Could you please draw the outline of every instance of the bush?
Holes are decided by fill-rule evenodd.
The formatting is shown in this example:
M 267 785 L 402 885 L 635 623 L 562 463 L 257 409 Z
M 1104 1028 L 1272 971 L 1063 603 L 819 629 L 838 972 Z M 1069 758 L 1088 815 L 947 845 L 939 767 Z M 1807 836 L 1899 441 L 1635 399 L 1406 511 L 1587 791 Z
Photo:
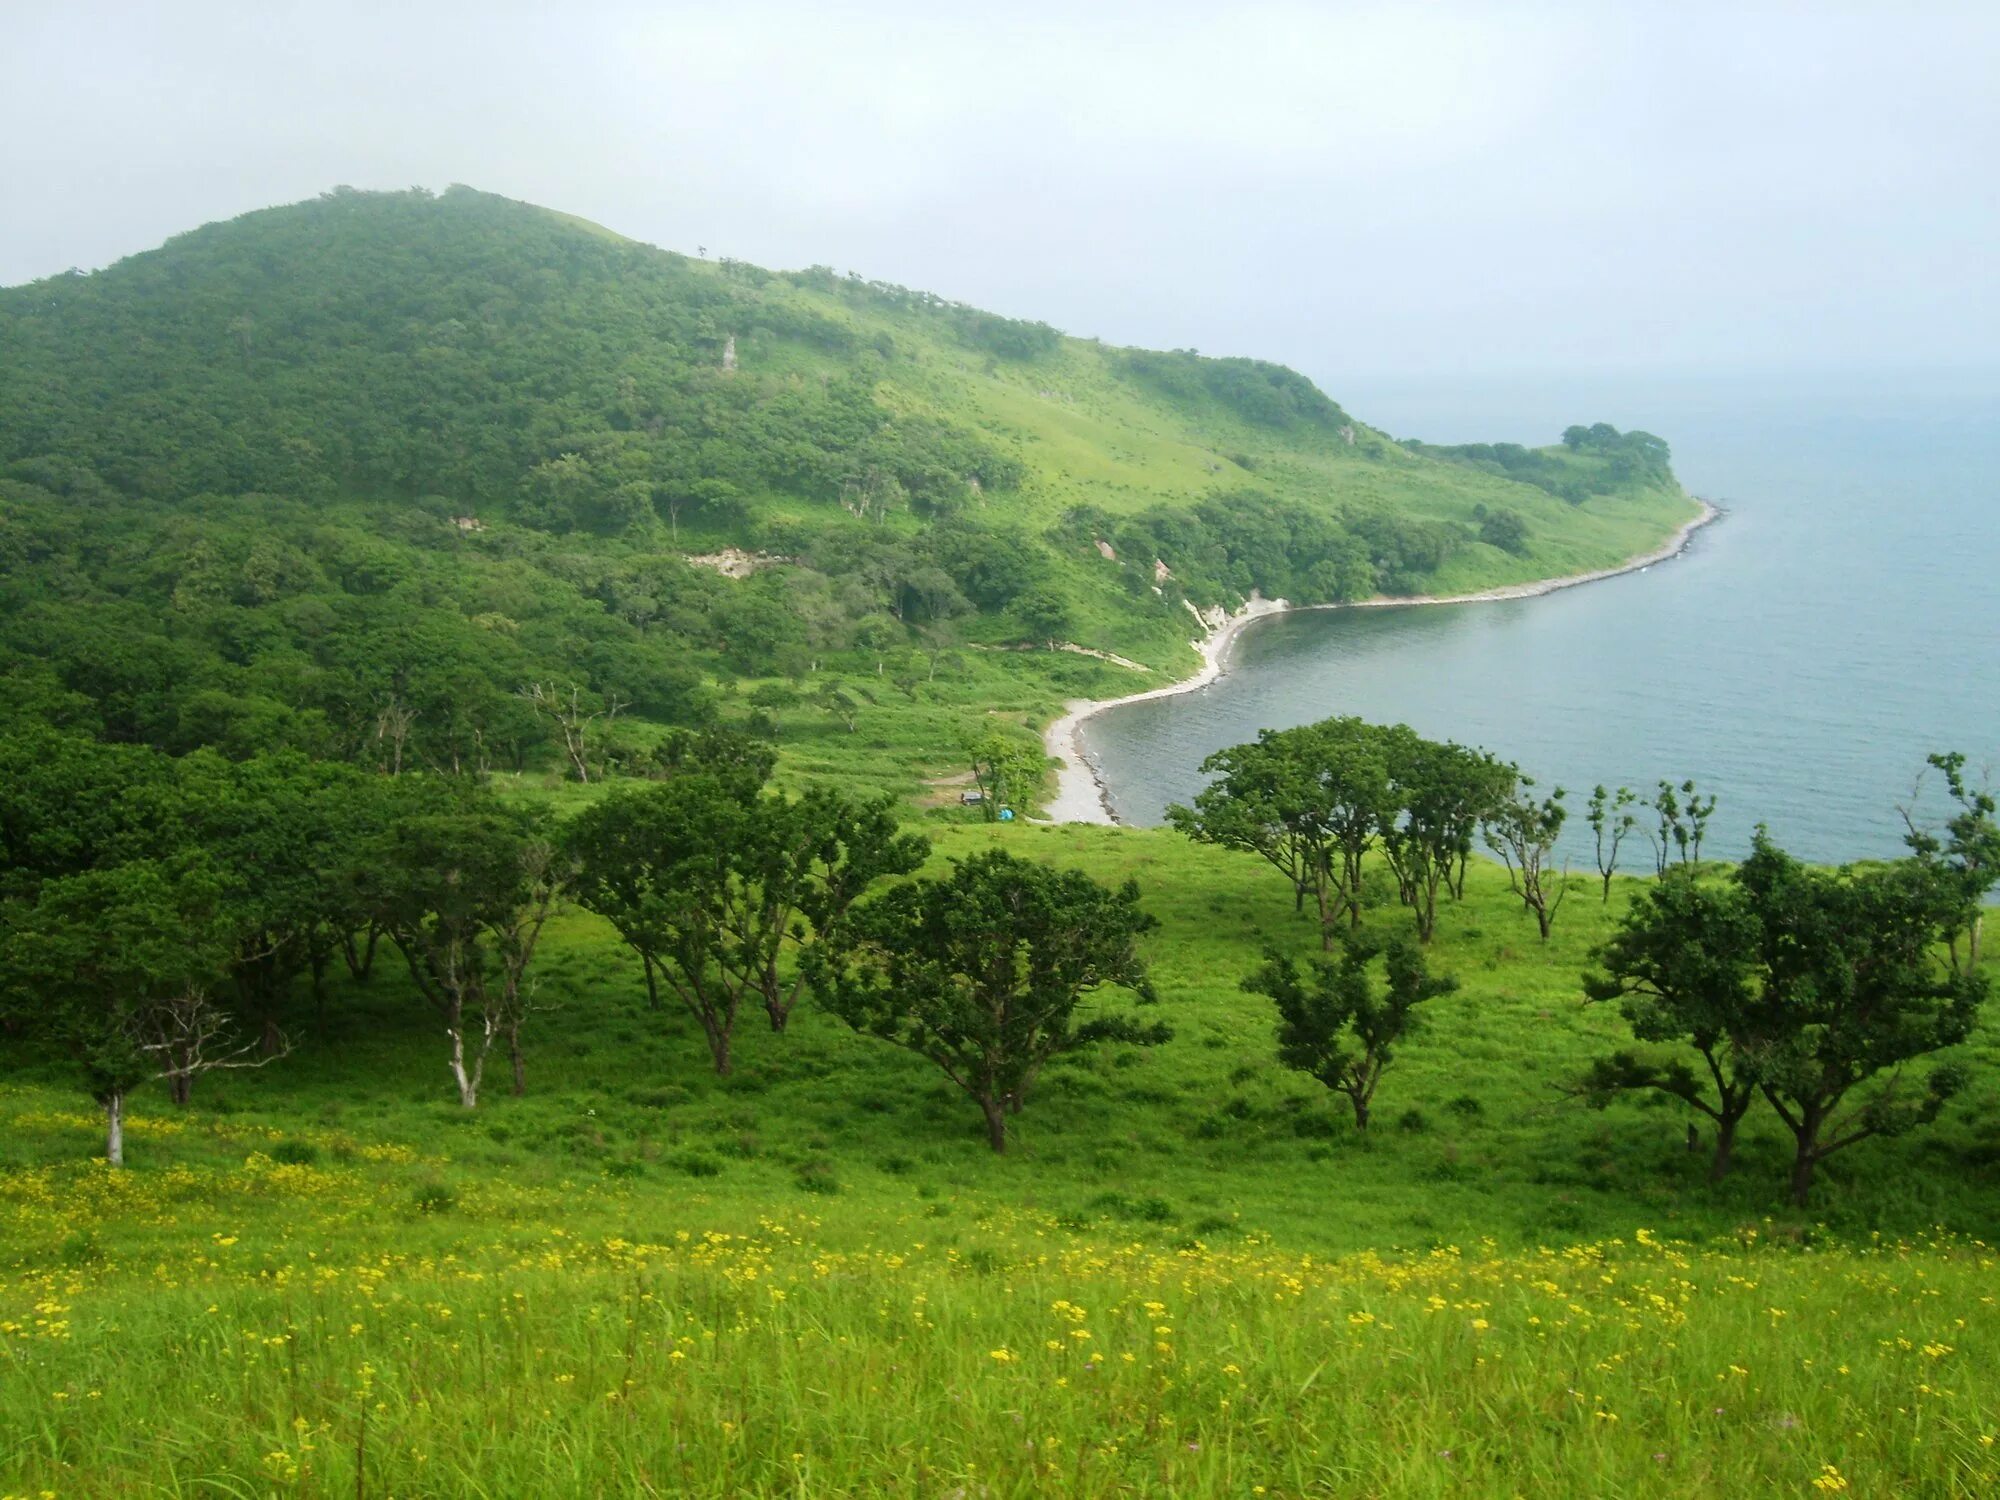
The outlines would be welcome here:
M 1430 1127 L 1428 1119 L 1420 1109 L 1413 1107 L 1404 1111 L 1396 1123 L 1399 1130 L 1407 1133 L 1418 1134 L 1427 1132 Z
M 800 1165 L 795 1171 L 794 1178 L 795 1185 L 802 1191 L 812 1194 L 830 1196 L 838 1194 L 841 1190 L 841 1185 L 830 1163 L 822 1161 L 810 1161 Z
M 322 1154 L 319 1147 L 310 1142 L 294 1139 L 287 1139 L 274 1145 L 269 1153 L 272 1160 L 278 1163 L 296 1165 L 314 1165 L 321 1160 Z
M 1293 1134 L 1300 1139 L 1328 1140 L 1342 1134 L 1342 1126 L 1336 1117 L 1324 1111 L 1300 1111 L 1291 1121 Z
M 457 1194 L 453 1188 L 443 1182 L 431 1182 L 418 1185 L 412 1192 L 412 1203 L 418 1213 L 428 1215 L 442 1214 L 450 1211 L 457 1206 Z

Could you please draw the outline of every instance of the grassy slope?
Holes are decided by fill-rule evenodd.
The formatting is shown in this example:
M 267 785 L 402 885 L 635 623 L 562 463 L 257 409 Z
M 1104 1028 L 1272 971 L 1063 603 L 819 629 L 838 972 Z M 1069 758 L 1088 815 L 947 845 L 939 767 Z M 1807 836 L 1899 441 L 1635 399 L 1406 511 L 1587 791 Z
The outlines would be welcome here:
M 1244 420 L 1215 402 L 1167 398 L 1121 371 L 1116 350 L 1093 340 L 1066 338 L 1058 354 L 1024 364 L 983 359 L 921 316 L 850 304 L 803 289 L 786 289 L 830 316 L 844 316 L 866 332 L 888 332 L 914 359 L 891 370 L 886 400 L 979 427 L 1025 462 L 1032 477 L 1018 494 L 994 499 L 989 512 L 1045 529 L 1079 504 L 1121 515 L 1164 503 L 1188 505 L 1220 489 L 1254 489 L 1336 510 L 1382 510 L 1473 527 L 1476 506 L 1515 510 L 1529 526 L 1528 548 L 1518 556 L 1476 541 L 1463 548 L 1433 579 L 1435 592 L 1463 591 L 1597 570 L 1646 551 L 1696 512 L 1692 501 L 1676 490 L 1642 489 L 1572 505 L 1531 486 L 1410 452 L 1364 427 L 1352 446 L 1314 430 L 1277 430 Z M 1179 673 L 1194 665 L 1178 622 L 1133 621 L 1118 609 L 1091 611 L 1080 641 Z M 1116 598 L 1118 563 L 1091 556 L 1073 560 L 1081 597 Z
M 1995 1209 L 1981 1169 L 1997 1129 L 1990 1091 L 1976 1091 L 1931 1132 L 1836 1157 L 1812 1216 L 1778 1214 L 1782 1144 L 1761 1119 L 1732 1183 L 1706 1190 L 1676 1112 L 1627 1106 L 1597 1115 L 1558 1100 L 1553 1087 L 1620 1029 L 1580 1003 L 1575 976 L 1609 918 L 1579 887 L 1545 952 L 1490 866 L 1444 919 L 1435 962 L 1463 980 L 1385 1082 L 1374 1138 L 1362 1140 L 1320 1090 L 1274 1066 L 1269 1008 L 1234 988 L 1265 940 L 1305 938 L 1273 876 L 1245 857 L 1191 847 L 1162 831 L 948 830 L 939 857 L 996 841 L 1112 877 L 1137 874 L 1164 926 L 1147 944 L 1175 1040 L 1055 1068 L 1021 1120 L 1017 1154 L 992 1158 L 968 1106 L 919 1062 L 808 1012 L 781 1038 L 744 1021 L 739 1076 L 715 1080 L 691 1023 L 643 1011 L 634 971 L 594 919 L 572 914 L 549 938 L 527 1098 L 493 1095 L 471 1116 L 451 1105 L 435 1030 L 391 966 L 334 1006 L 297 1055 L 269 1071 L 208 1079 L 188 1116 L 148 1099 L 133 1128 L 134 1168 L 115 1182 L 87 1162 L 95 1128 L 80 1096 L 28 1082 L 0 1096 L 0 1434 L 0 1493 L 99 1494 L 202 1477 L 350 1491 L 358 1405 L 375 1413 L 374 1492 L 457 1492 L 467 1474 L 556 1493 L 947 1488 L 988 1481 L 999 1495 L 1055 1484 L 1070 1493 L 1643 1492 L 1801 1488 L 1832 1462 L 1864 1492 L 1972 1492 L 1996 1476 L 1985 1446 L 2000 1341 L 1989 1284 Z M 169 1381 L 189 1392 L 169 1420 L 159 1392 Z M 1990 1078 L 1996 1038 L 1966 1049 Z M 1863 1249 L 1797 1251 L 1828 1236 Z M 1661 1252 L 1649 1235 L 1707 1248 Z

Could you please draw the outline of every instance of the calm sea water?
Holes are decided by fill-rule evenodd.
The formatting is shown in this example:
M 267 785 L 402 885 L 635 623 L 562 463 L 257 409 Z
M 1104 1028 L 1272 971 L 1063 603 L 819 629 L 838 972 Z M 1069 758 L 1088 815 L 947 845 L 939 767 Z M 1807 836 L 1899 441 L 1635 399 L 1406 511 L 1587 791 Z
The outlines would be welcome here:
M 1795 854 L 1827 862 L 1900 853 L 1899 801 L 1907 801 L 1927 751 L 1956 748 L 2000 774 L 2000 376 L 1856 381 L 1616 382 L 1342 388 L 1351 408 L 1401 437 L 1547 442 L 1572 420 L 1642 427 L 1668 438 L 1683 482 L 1728 509 L 1678 561 L 1536 599 L 1492 604 L 1299 613 L 1260 623 L 1240 636 L 1224 678 L 1200 692 L 1109 711 L 1083 729 L 1121 820 L 1149 825 L 1204 784 L 1197 765 L 1209 752 L 1274 728 L 1347 712 L 1486 747 L 1580 802 L 1596 782 L 1644 788 L 1691 776 L 1721 797 L 1709 847 L 1721 858 L 1741 854 L 1760 820 Z

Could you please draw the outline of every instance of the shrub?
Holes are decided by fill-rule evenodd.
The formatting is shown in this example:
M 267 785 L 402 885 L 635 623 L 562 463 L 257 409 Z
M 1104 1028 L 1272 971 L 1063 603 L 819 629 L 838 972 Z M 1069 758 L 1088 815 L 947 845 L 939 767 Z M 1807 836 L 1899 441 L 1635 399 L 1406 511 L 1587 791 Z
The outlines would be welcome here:
M 800 1164 L 794 1174 L 795 1185 L 802 1191 L 812 1194 L 830 1196 L 838 1194 L 841 1190 L 841 1185 L 829 1162 L 815 1160 Z
M 430 1182 L 417 1185 L 412 1192 L 412 1203 L 417 1212 L 428 1215 L 447 1213 L 456 1207 L 458 1199 L 455 1190 L 447 1184 L 440 1182 Z

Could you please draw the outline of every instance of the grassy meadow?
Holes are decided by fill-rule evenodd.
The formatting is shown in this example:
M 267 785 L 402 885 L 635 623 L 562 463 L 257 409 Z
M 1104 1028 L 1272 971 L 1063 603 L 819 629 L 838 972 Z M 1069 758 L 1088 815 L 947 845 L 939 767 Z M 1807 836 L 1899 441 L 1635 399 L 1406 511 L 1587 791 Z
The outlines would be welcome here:
M 1999 1485 L 1995 1212 L 1987 1175 L 1999 1129 L 1990 1031 L 1967 1048 L 1980 1080 L 1932 1130 L 1835 1156 L 1804 1218 L 1780 1210 L 1785 1152 L 1760 1115 L 1732 1180 L 1709 1189 L 1678 1110 L 1625 1105 L 1593 1113 L 1558 1092 L 1585 1059 L 1623 1039 L 1616 1016 L 1584 1005 L 1576 978 L 1613 914 L 1580 876 L 1545 950 L 1494 866 L 1475 867 L 1467 901 L 1443 915 L 1433 966 L 1461 978 L 1387 1076 L 1368 1137 L 1322 1089 L 1274 1064 L 1270 1006 L 1236 988 L 1266 942 L 1310 946 L 1279 879 L 1254 861 L 1153 831 L 935 824 L 939 860 L 992 842 L 1143 886 L 1162 927 L 1145 942 L 1172 1042 L 1089 1052 L 1049 1071 L 1003 1159 L 984 1148 L 977 1111 L 923 1062 L 806 1012 L 780 1037 L 743 1018 L 738 1073 L 716 1079 L 692 1021 L 645 1009 L 637 970 L 594 917 L 569 912 L 546 940 L 524 1098 L 493 1088 L 475 1113 L 454 1104 L 435 1027 L 385 951 L 370 982 L 342 982 L 276 1066 L 204 1078 L 188 1111 L 149 1097 L 135 1109 L 126 1172 L 93 1161 L 99 1121 L 59 1073 L 16 1072 L 0 1103 L 0 1496 L 359 1494 L 1474 1495 L 1713 1493 L 1975 1494 Z

